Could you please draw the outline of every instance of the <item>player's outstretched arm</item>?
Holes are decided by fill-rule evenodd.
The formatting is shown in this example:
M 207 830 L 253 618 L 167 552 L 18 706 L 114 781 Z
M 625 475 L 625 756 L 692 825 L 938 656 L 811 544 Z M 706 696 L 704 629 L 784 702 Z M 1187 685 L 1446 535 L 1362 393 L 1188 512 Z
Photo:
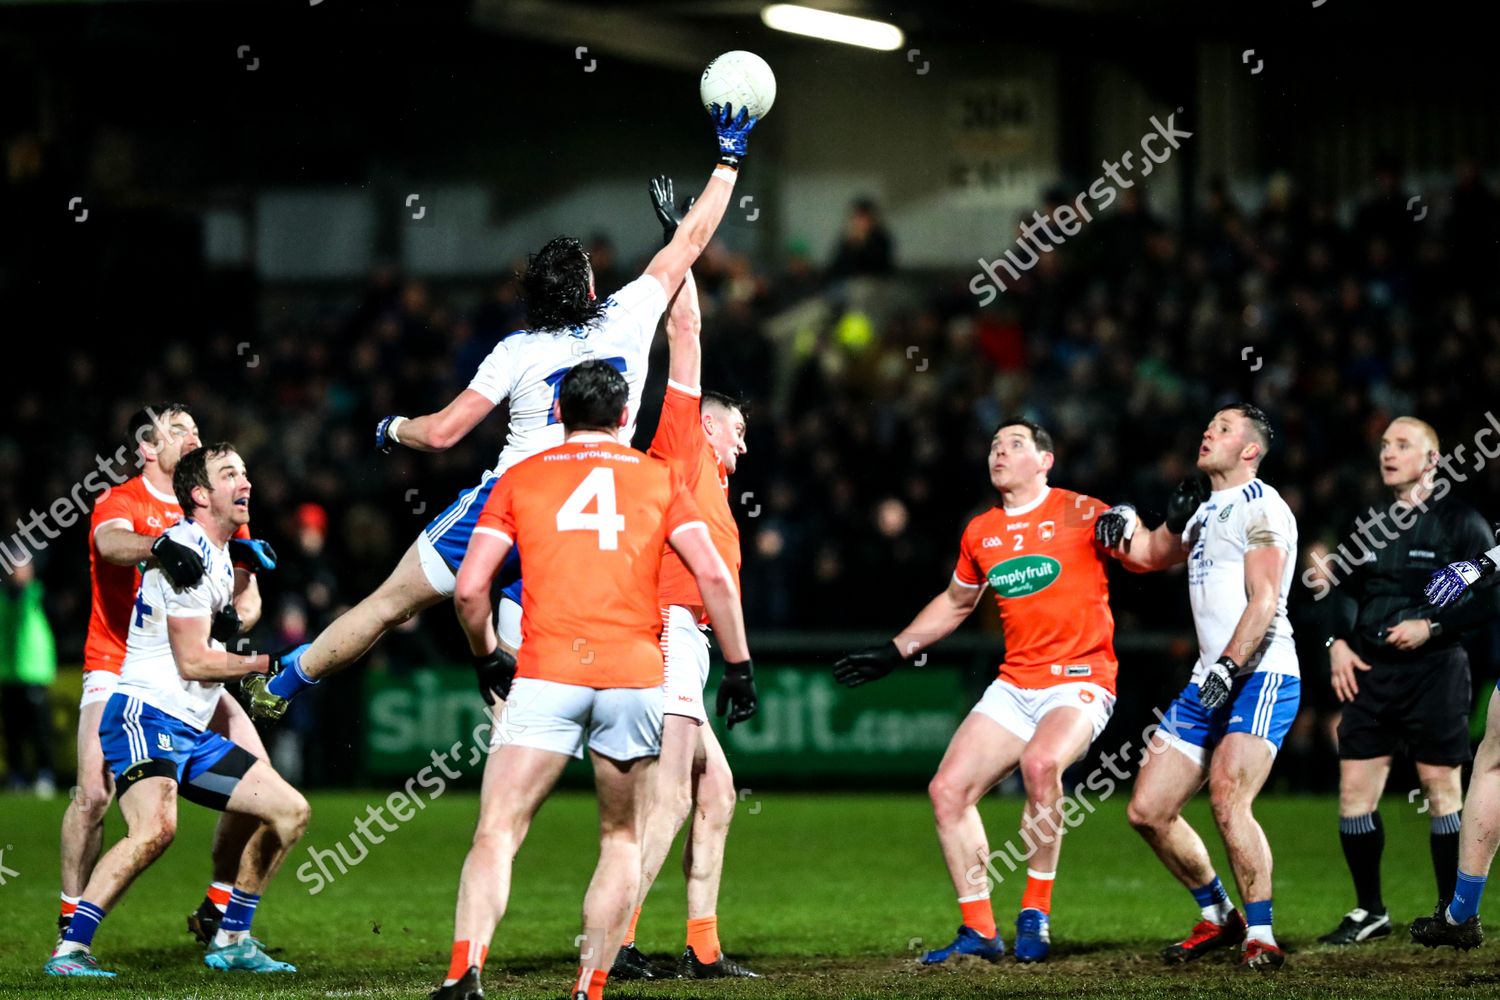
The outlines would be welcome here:
M 967 586 L 954 578 L 944 592 L 929 602 L 904 630 L 890 641 L 846 655 L 836 662 L 833 669 L 836 680 L 850 688 L 888 675 L 903 662 L 949 635 L 972 613 L 983 592 L 983 585 Z
M 984 586 L 968 586 L 952 578 L 947 588 L 928 603 L 917 615 L 893 640 L 903 660 L 908 659 L 945 638 L 967 619 L 979 602 L 984 590 Z
M 1146 531 L 1133 506 L 1125 503 L 1111 508 L 1099 517 L 1095 527 L 1095 541 L 1130 571 L 1143 573 L 1169 568 L 1186 560 L 1189 551 L 1181 538 L 1185 528 L 1209 494 L 1205 485 L 1198 476 L 1189 476 L 1180 481 L 1169 498 L 1165 522 L 1152 531 Z
M 164 535 L 157 536 L 141 535 L 124 526 L 100 526 L 94 536 L 94 544 L 101 558 L 113 564 L 129 566 L 151 561 L 165 572 L 174 585 L 180 588 L 194 586 L 202 577 L 204 569 L 201 558 L 195 550 Z
M 677 228 L 670 243 L 656 254 L 644 272 L 659 280 L 668 297 L 674 294 L 688 270 L 706 248 L 727 209 L 740 161 L 745 154 L 748 134 L 757 122 L 742 109 L 737 112 L 731 107 L 714 107 L 714 124 L 720 147 L 720 161 L 703 190 Z
M 220 683 L 239 679 L 250 673 L 266 673 L 269 669 L 270 657 L 262 653 L 241 654 L 212 647 L 210 638 L 227 643 L 239 630 L 239 619 L 231 606 L 217 613 L 193 616 L 167 616 L 168 639 L 179 674 L 185 680 Z
M 388 454 L 396 444 L 423 452 L 438 452 L 448 449 L 461 440 L 493 410 L 496 404 L 480 393 L 466 388 L 439 412 L 411 418 L 393 415 L 385 417 L 377 424 L 375 446 L 379 450 Z
M 701 313 L 694 279 L 690 270 L 686 274 L 682 285 L 669 308 L 666 327 L 669 350 L 669 380 L 690 389 L 698 390 L 701 383 Z

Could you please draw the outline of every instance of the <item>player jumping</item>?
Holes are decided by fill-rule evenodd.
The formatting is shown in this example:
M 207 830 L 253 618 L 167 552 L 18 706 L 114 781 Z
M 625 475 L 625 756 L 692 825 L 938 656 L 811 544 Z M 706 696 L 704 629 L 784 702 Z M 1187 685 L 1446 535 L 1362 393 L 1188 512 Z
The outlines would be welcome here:
M 752 669 L 733 575 L 718 553 L 691 495 L 671 467 L 619 443 L 618 434 L 629 424 L 627 381 L 607 362 L 594 360 L 573 367 L 561 380 L 557 407 L 566 441 L 513 467 L 490 494 L 458 573 L 455 606 L 471 645 L 482 686 L 505 701 L 504 715 L 495 727 L 483 779 L 479 822 L 460 880 L 451 966 L 433 1000 L 483 998 L 479 980 L 490 942 L 507 904 L 512 864 L 534 815 L 569 761 L 589 749 L 599 801 L 600 857 L 583 904 L 580 969 L 571 996 L 599 1000 L 637 898 L 641 874 L 638 814 L 661 742 L 663 662 L 658 594 L 661 551 L 670 544 L 692 574 L 719 634 L 730 674 L 745 681 L 731 690 L 730 723 L 748 718 L 754 708 Z M 491 584 L 513 546 L 525 550 L 523 641 L 516 659 L 499 648 L 492 617 Z
M 1477 751 L 1463 812 L 1455 890 L 1451 902 L 1430 916 L 1416 918 L 1408 928 L 1412 940 L 1430 947 L 1448 945 L 1468 950 L 1484 940 L 1478 909 L 1500 839 L 1500 697 L 1491 696 L 1488 709 L 1485 733 Z M 1430 603 L 1442 609 L 1459 602 L 1467 590 L 1477 584 L 1485 592 L 1465 602 L 1467 613 L 1455 625 L 1455 631 L 1476 626 L 1493 617 L 1500 581 L 1495 574 L 1500 561 L 1500 544 L 1470 558 L 1454 562 L 1433 574 L 1424 594 Z M 1500 538 L 1500 524 L 1495 525 L 1495 534 Z
M 310 645 L 298 647 L 281 657 L 285 668 L 273 678 L 247 681 L 252 715 L 279 719 L 297 692 L 356 661 L 388 630 L 454 594 L 455 577 L 480 511 L 503 474 L 525 458 L 561 443 L 564 432 L 552 414 L 561 379 L 571 367 L 588 358 L 602 359 L 624 375 L 630 393 L 625 440 L 633 433 L 651 342 L 660 318 L 688 270 L 710 241 L 727 206 L 755 119 L 715 105 L 714 118 L 721 153 L 717 167 L 669 243 L 653 257 L 644 273 L 601 304 L 597 302 L 590 261 L 576 238 L 556 237 L 531 256 L 523 281 L 530 328 L 502 339 L 482 364 L 469 386 L 441 411 L 415 418 L 385 417 L 376 428 L 376 447 L 387 452 L 394 444 L 426 452 L 443 451 L 462 439 L 503 400 L 510 404 L 506 442 L 496 466 L 429 524 L 385 582 L 372 594 L 329 625 Z M 513 650 L 519 641 L 519 560 L 514 554 L 502 578 L 507 598 L 501 603 L 501 640 Z
M 992 857 L 977 804 L 987 791 L 1019 766 L 1028 794 L 1021 827 L 1029 848 L 1027 880 L 1016 925 L 1015 956 L 1021 962 L 1044 961 L 1050 950 L 1050 902 L 1060 852 L 1062 775 L 1102 732 L 1114 708 L 1117 661 L 1113 649 L 1113 619 L 1108 603 L 1105 548 L 1095 542 L 1091 524 L 1104 505 L 1086 496 L 1047 485 L 1055 461 L 1050 434 L 1031 421 L 1016 419 L 1001 425 L 991 444 L 988 470 L 1002 503 L 971 520 L 963 533 L 956 570 L 945 592 L 934 598 L 891 642 L 844 657 L 834 666 L 835 677 L 850 688 L 881 677 L 954 631 L 978 605 L 987 583 L 994 591 L 1004 630 L 1005 658 L 994 681 L 954 735 L 929 789 L 942 849 L 963 918 L 956 939 L 946 947 L 924 953 L 923 963 L 940 963 L 954 955 L 973 955 L 996 962 L 1005 953 L 990 903 Z
M 182 455 L 201 446 L 199 431 L 187 406 L 179 403 L 161 403 L 143 408 L 130 419 L 129 428 L 143 472 L 99 497 L 89 525 L 92 608 L 85 648 L 83 687 L 77 737 L 77 791 L 64 814 L 61 833 L 61 911 L 57 921 L 60 942 L 101 853 L 104 819 L 114 795 L 114 785 L 101 750 L 99 724 L 106 703 L 116 687 L 143 565 L 155 565 L 181 587 L 193 586 L 202 577 L 203 564 L 195 551 L 162 534 L 183 517 L 172 487 L 173 474 Z M 197 911 L 189 916 L 189 926 L 205 945 L 211 940 L 228 902 L 243 846 L 255 827 L 245 816 L 222 814 L 213 842 L 211 885 Z M 249 539 L 247 530 L 231 541 L 236 552 L 234 605 L 245 631 L 255 626 L 261 605 L 254 569 L 275 567 L 275 554 L 266 543 Z M 237 700 L 225 692 L 216 704 L 208 727 L 262 759 L 268 759 L 257 731 Z
M 657 978 L 660 973 L 635 946 L 635 930 L 642 906 L 683 823 L 693 814 L 683 858 L 688 900 L 686 944 L 676 972 L 688 978 L 757 977 L 756 973 L 726 957 L 720 948 L 716 910 L 726 840 L 737 800 L 733 776 L 723 750 L 706 717 L 703 696 L 709 673 L 709 644 L 704 632 L 708 620 L 694 578 L 670 547 L 663 554 L 659 597 L 665 665 L 665 702 L 661 752 L 657 767 L 654 805 L 646 814 L 642 840 L 643 870 L 637 905 L 611 974 L 617 978 Z M 738 530 L 727 499 L 728 479 L 746 449 L 744 412 L 731 398 L 701 390 L 700 316 L 694 280 L 690 271 L 668 314 L 669 375 L 661 417 L 648 453 L 673 465 L 701 511 L 717 550 L 737 579 L 741 559 Z M 653 198 L 668 241 L 673 224 L 671 181 L 665 178 L 653 184 Z M 727 673 L 718 691 L 720 703 L 745 679 Z
M 237 634 L 241 625 L 233 606 L 235 572 L 229 550 L 230 539 L 249 519 L 250 484 L 242 461 L 228 443 L 199 448 L 178 460 L 173 489 L 188 519 L 166 530 L 165 537 L 197 558 L 203 569 L 196 584 L 178 587 L 159 565 L 147 569 L 136 597 L 118 686 L 105 705 L 99 731 L 104 757 L 117 785 L 127 832 L 97 863 L 59 946 L 45 966 L 47 974 L 59 976 L 114 976 L 100 968 L 90 949 L 100 922 L 142 872 L 161 856 L 176 835 L 178 795 L 205 806 L 250 817 L 255 825 L 243 849 L 230 901 L 203 961 L 212 969 L 294 973 L 294 966 L 269 958 L 249 931 L 263 889 L 307 826 L 309 805 L 267 762 L 207 728 L 220 702 L 223 682 L 270 669 L 266 654 L 232 654 L 223 645 Z
M 1278 493 L 1256 476 L 1273 434 L 1263 411 L 1242 402 L 1217 411 L 1203 434 L 1196 467 L 1208 476 L 1212 492 L 1204 498 L 1197 478 L 1184 481 L 1171 499 L 1166 523 L 1147 533 L 1128 504 L 1113 508 L 1098 520 L 1096 535 L 1102 543 L 1123 553 L 1122 562 L 1131 570 L 1152 572 L 1187 561 L 1189 590 L 1200 654 L 1189 684 L 1172 704 L 1139 773 L 1127 815 L 1172 874 L 1191 891 L 1203 917 L 1186 939 L 1165 949 L 1167 962 L 1192 961 L 1214 949 L 1243 943 L 1242 966 L 1264 970 L 1280 968 L 1285 958 L 1272 933 L 1272 855 L 1251 808 L 1297 711 L 1301 684 L 1286 609 L 1297 542 L 1296 520 Z M 1182 807 L 1206 783 L 1246 910 L 1243 918 L 1230 902 L 1200 837 L 1181 815 Z

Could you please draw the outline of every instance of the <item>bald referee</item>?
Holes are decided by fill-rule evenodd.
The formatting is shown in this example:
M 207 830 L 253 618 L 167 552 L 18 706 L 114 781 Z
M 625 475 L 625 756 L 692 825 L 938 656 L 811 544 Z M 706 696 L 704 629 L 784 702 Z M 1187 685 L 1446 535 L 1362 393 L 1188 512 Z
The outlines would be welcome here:
M 1462 767 L 1470 758 L 1468 728 L 1471 688 L 1468 658 L 1458 641 L 1461 633 L 1499 611 L 1500 590 L 1482 587 L 1445 609 L 1424 601 L 1423 588 L 1435 570 L 1487 547 L 1490 537 L 1485 521 L 1473 508 L 1448 495 L 1450 483 L 1434 479 L 1441 453 L 1435 430 L 1425 422 L 1407 415 L 1395 419 L 1382 436 L 1379 460 L 1382 479 L 1396 499 L 1389 511 L 1356 523 L 1349 545 L 1360 553 L 1338 568 L 1343 581 L 1330 595 L 1335 633 L 1328 637 L 1332 686 L 1344 708 L 1338 732 L 1340 763 L 1340 835 L 1358 902 L 1333 931 L 1318 940 L 1346 946 L 1390 935 L 1391 924 L 1381 892 L 1380 863 L 1385 837 L 1378 806 L 1396 752 L 1411 755 L 1430 811 L 1430 844 L 1441 910 L 1453 896 L 1458 859 Z

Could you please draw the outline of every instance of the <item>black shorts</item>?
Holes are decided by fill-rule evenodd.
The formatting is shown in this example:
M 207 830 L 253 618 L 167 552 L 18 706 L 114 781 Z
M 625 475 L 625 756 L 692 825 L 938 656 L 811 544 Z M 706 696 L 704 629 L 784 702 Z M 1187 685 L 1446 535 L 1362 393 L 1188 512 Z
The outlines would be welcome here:
M 1368 759 L 1406 752 L 1417 762 L 1442 765 L 1460 765 L 1470 761 L 1469 718 L 1471 687 L 1468 657 L 1462 647 L 1456 645 L 1422 659 L 1399 664 L 1369 659 L 1371 671 L 1355 671 L 1359 690 L 1354 700 L 1344 707 L 1338 730 L 1340 759 Z

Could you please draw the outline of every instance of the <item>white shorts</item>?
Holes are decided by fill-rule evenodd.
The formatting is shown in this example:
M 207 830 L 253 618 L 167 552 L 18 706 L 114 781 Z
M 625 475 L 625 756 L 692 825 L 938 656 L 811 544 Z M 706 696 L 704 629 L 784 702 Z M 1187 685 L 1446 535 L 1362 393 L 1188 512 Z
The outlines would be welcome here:
M 528 677 L 514 680 L 504 715 L 505 725 L 495 727 L 491 744 L 506 743 L 582 758 L 586 732 L 588 748 L 617 762 L 660 755 L 663 696 L 661 687 L 599 689 Z
M 663 630 L 660 641 L 665 663 L 664 712 L 693 719 L 701 725 L 707 722 L 704 694 L 710 670 L 709 641 L 689 610 L 679 604 L 662 607 Z
M 80 701 L 80 708 L 86 707 L 92 704 L 106 702 L 114 692 L 119 680 L 119 674 L 108 670 L 94 669 L 84 671 L 82 681 L 82 693 Z
M 973 710 L 986 716 L 1027 742 L 1032 738 L 1041 719 L 1052 710 L 1060 708 L 1075 708 L 1083 711 L 1093 725 L 1092 739 L 1097 739 L 1110 719 L 1116 699 L 1109 691 L 1100 685 L 1088 682 L 1074 682 L 1033 689 L 1022 688 L 1008 681 L 998 679 L 990 685 Z
M 450 599 L 456 591 L 456 575 L 439 553 L 425 531 L 419 534 L 416 542 L 420 565 L 428 582 L 439 595 Z

